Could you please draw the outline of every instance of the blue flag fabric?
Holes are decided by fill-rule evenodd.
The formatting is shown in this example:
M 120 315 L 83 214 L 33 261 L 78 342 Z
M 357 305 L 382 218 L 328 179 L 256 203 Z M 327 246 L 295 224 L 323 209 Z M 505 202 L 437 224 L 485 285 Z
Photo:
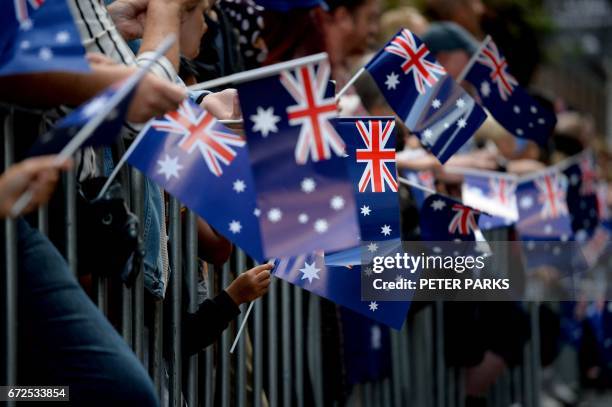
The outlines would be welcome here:
M 39 155 L 59 153 L 82 128 L 93 118 L 101 113 L 101 109 L 108 105 L 113 97 L 125 86 L 129 86 L 126 82 L 123 85 L 119 84 L 110 87 L 76 109 L 57 123 L 54 128 L 40 137 L 29 151 L 29 155 Z M 135 86 L 117 105 L 107 116 L 103 122 L 99 125 L 80 147 L 91 146 L 95 147 L 113 144 L 120 132 L 135 91 Z
M 260 223 L 265 256 L 273 258 L 293 256 L 322 250 L 327 251 L 339 250 L 356 246 L 359 241 L 359 230 L 352 188 L 344 162 L 344 143 L 329 120 L 338 114 L 334 98 L 327 95 L 330 72 L 329 65 L 326 60 L 317 64 L 311 63 L 237 85 L 249 147 L 249 151 L 257 193 L 258 207 L 261 211 Z
M 4 0 L 0 14 L 0 68 L 0 76 L 53 71 L 70 71 L 85 72 L 89 71 L 89 66 L 85 58 L 85 51 L 81 43 L 81 39 L 68 6 L 65 0 Z
M 567 190 L 568 186 L 567 177 L 554 168 L 543 172 L 532 179 L 519 183 L 517 190 L 517 198 L 519 209 L 519 221 L 516 228 L 523 240 L 543 240 L 553 241 L 557 240 L 566 241 L 570 240 L 572 236 L 571 222 L 567 205 Z
M 517 80 L 509 73 L 506 60 L 494 42 L 489 40 L 464 78 L 474 86 L 480 97 L 481 103 L 502 126 L 517 137 L 531 140 L 543 146 L 547 145 L 549 136 L 551 135 L 556 123 L 555 113 L 540 106 L 524 89 L 520 87 Z
M 575 240 L 583 242 L 592 237 L 599 223 L 598 201 L 596 179 L 597 175 L 595 171 L 593 160 L 591 155 L 587 154 L 582 154 L 577 162 L 570 165 L 563 171 L 568 180 L 567 201 L 568 209 L 570 214 L 572 229 L 574 234 Z
M 352 385 L 361 383 L 378 381 L 390 376 L 391 370 L 391 357 L 390 332 L 387 327 L 346 309 L 341 309 L 340 313 L 344 342 L 343 351 L 347 384 Z
M 273 272 L 275 276 L 360 314 L 396 329 L 401 329 L 410 305 L 410 302 L 390 301 L 381 302 L 377 301 L 361 301 L 361 267 L 326 266 L 324 256 L 320 254 L 313 254 L 278 260 Z
M 482 124 L 486 118 L 486 114 L 464 90 L 448 75 L 443 67 L 438 63 L 422 41 L 410 31 L 403 29 L 382 49 L 374 57 L 365 67 L 377 84 L 389 104 L 404 123 L 421 141 L 423 145 L 439 159 L 444 164 L 454 153 L 458 151 Z
M 419 217 L 421 232 L 421 237 L 423 241 L 453 241 L 457 240 L 466 241 L 476 241 L 476 235 L 478 228 L 478 220 L 480 212 L 451 198 L 437 194 L 433 194 L 425 200 L 420 212 Z
M 404 170 L 402 173 L 403 177 L 405 178 L 413 184 L 421 186 L 421 187 L 435 191 L 435 176 L 433 171 L 427 170 L 422 171 Z M 421 208 L 426 198 L 432 194 L 419 188 L 410 186 L 411 195 L 415 201 L 417 208 Z
M 256 204 L 255 184 L 253 180 L 245 140 L 222 125 L 210 114 L 188 99 L 184 101 L 178 111 L 167 114 L 162 118 L 150 122 L 134 143 L 138 143 L 127 161 L 140 170 L 191 209 L 207 220 L 216 230 L 242 249 L 258 262 L 264 262 L 258 217 L 260 212 Z

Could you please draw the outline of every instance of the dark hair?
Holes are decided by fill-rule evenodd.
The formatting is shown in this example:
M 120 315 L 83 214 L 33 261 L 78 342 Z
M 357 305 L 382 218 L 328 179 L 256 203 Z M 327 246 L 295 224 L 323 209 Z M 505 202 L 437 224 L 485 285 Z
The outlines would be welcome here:
M 365 4 L 367 0 L 326 0 L 326 4 L 328 5 L 330 11 L 333 11 L 340 7 L 346 7 L 351 13 L 357 8 Z
M 268 48 L 268 56 L 264 64 L 267 65 L 321 52 L 325 51 L 325 41 L 322 32 L 322 16 L 323 10 L 319 7 L 307 9 L 294 9 L 287 12 L 278 12 L 266 10 L 263 14 L 264 20 L 264 28 L 262 35 Z

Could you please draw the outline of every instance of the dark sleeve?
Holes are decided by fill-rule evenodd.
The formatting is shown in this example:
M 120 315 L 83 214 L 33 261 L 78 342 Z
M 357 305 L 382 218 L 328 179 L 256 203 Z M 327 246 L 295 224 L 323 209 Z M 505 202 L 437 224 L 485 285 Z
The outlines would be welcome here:
M 183 341 L 183 354 L 187 356 L 191 356 L 216 341 L 232 320 L 236 318 L 240 310 L 226 292 L 224 290 L 212 299 L 206 299 L 195 313 L 183 312 L 183 329 L 182 333 Z

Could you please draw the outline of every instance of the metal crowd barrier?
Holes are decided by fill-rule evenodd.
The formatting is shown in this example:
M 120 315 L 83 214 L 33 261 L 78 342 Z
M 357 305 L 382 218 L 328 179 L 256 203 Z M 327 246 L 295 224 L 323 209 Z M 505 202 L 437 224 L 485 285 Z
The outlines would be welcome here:
M 181 309 L 184 279 L 190 298 L 188 309 L 193 312 L 197 309 L 198 281 L 196 216 L 188 210 L 182 217 L 180 201 L 170 198 L 167 207 L 170 262 L 170 288 L 164 301 L 171 301 L 170 319 L 165 320 L 161 301 L 154 302 L 151 307 L 145 307 L 144 278 L 142 269 L 132 288 L 121 287 L 119 332 L 148 369 L 163 405 L 178 406 L 303 406 L 308 399 L 318 406 L 324 405 L 323 373 L 326 364 L 322 358 L 320 299 L 283 281 L 273 279 L 268 295 L 255 303 L 253 314 L 234 354 L 228 352 L 246 308 L 243 304 L 239 317 L 214 345 L 189 358 L 181 358 Z M 348 397 L 348 405 L 385 406 L 463 407 L 465 398 L 463 370 L 447 366 L 444 355 L 445 341 L 453 341 L 444 335 L 442 303 L 434 303 L 424 307 L 409 319 L 401 331 L 391 331 L 391 372 L 389 377 L 377 382 L 360 384 L 353 387 Z M 19 365 L 17 358 L 17 236 L 15 220 L 3 220 L 5 242 L 2 279 L 4 346 L 3 384 L 16 384 Z M 517 405 L 535 407 L 539 404 L 539 363 L 537 305 L 532 303 L 529 307 L 533 334 L 525 349 L 523 365 L 511 370 L 494 386 L 489 396 L 490 406 Z M 76 183 L 74 173 L 67 173 L 63 180 L 65 207 L 66 258 L 72 270 L 76 272 L 78 237 L 76 233 Z M 229 283 L 237 272 L 243 272 L 254 263 L 239 249 L 222 268 L 207 267 L 205 283 L 211 298 Z M 129 203 L 133 212 L 142 217 L 143 211 L 143 176 L 136 170 L 126 170 L 122 175 L 123 184 L 129 181 Z M 14 138 L 12 111 L 3 115 L 3 164 L 6 169 L 13 161 Z M 109 313 L 109 282 L 105 277 L 94 280 L 94 300 L 103 312 Z M 38 226 L 43 233 L 47 233 L 48 212 L 45 207 L 38 211 Z M 165 330 L 170 332 L 171 344 L 163 344 Z M 170 349 L 168 361 L 163 358 L 164 348 Z M 150 316 L 149 326 L 145 330 L 145 312 Z M 506 235 L 488 236 L 505 241 Z M 508 263 L 501 259 L 500 265 Z

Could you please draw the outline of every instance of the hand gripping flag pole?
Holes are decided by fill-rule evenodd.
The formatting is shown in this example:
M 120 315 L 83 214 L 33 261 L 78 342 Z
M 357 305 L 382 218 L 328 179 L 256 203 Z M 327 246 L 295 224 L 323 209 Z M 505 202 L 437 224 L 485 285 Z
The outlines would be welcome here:
M 107 117 L 127 95 L 129 95 L 147 73 L 155 62 L 166 53 L 176 40 L 175 35 L 169 35 L 164 39 L 155 52 L 153 58 L 149 60 L 134 74 L 128 78 L 126 82 L 110 99 L 108 103 L 101 107 L 100 112 L 84 125 L 57 156 L 54 161 L 56 165 L 59 165 L 71 157 L 103 122 Z M 11 208 L 10 213 L 12 217 L 18 216 L 32 200 L 33 196 L 33 190 L 29 189 L 23 193 Z M 103 189 L 104 192 L 114 177 L 110 177 Z

